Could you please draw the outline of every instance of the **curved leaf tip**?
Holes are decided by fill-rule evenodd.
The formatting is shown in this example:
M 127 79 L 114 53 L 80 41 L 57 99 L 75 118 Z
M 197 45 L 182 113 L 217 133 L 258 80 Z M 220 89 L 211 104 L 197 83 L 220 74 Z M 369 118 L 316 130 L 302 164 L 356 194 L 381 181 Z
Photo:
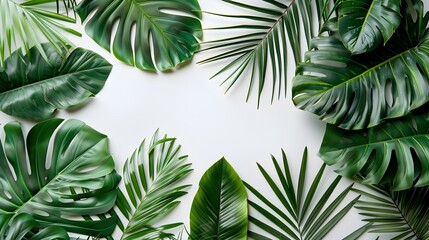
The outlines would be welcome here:
M 199 184 L 199 189 L 193 201 L 191 209 L 190 224 L 191 230 L 190 239 L 195 240 L 209 239 L 236 240 L 247 239 L 248 219 L 247 194 L 243 182 L 235 171 L 225 158 L 222 158 L 206 171 L 202 177 Z

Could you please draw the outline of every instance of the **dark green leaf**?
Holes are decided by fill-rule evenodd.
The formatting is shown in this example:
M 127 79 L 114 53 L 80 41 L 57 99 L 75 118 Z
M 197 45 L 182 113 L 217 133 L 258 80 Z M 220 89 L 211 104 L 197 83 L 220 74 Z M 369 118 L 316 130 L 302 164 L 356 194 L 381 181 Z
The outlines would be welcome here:
M 373 128 L 356 131 L 343 130 L 331 125 L 327 125 L 325 135 L 319 153 L 320 157 L 328 164 L 340 163 L 340 168 L 336 170 L 339 174 L 351 177 L 362 173 L 365 184 L 376 184 L 382 182 L 391 182 L 394 189 L 399 190 L 408 189 L 414 185 L 419 186 L 425 186 L 429 185 L 429 164 L 427 160 L 429 155 L 429 106 L 426 105 L 418 110 L 425 110 L 425 113 L 416 113 L 400 118 L 391 120 Z
M 428 82 L 429 72 L 429 35 L 427 29 L 429 15 L 423 18 L 423 6 L 421 1 L 416 1 L 415 8 L 418 15 L 417 21 L 413 21 L 412 17 L 408 11 L 404 13 L 403 23 L 398 29 L 386 46 L 373 52 L 353 57 L 348 50 L 344 47 L 340 40 L 333 36 L 327 37 L 320 37 L 313 39 L 311 46 L 312 50 L 306 53 L 304 62 L 297 67 L 292 90 L 294 103 L 297 107 L 316 114 L 325 122 L 347 129 L 361 129 L 375 126 L 387 119 L 400 117 L 421 106 L 429 100 L 429 86 Z
M 42 44 L 43 50 L 49 59 L 49 63 L 45 61 L 40 52 L 34 47 L 30 50 L 29 55 L 23 56 L 20 50 L 15 52 L 5 61 L 4 71 L 0 71 L 0 110 L 10 115 L 28 119 L 41 119 L 50 117 L 57 109 L 67 109 L 83 103 L 90 97 L 98 93 L 103 87 L 112 67 L 104 58 L 93 52 L 79 48 L 68 52 L 63 48 L 63 54 L 68 56 L 65 61 L 51 44 Z
M 205 173 L 202 177 L 199 184 L 199 188 L 192 204 L 190 218 L 190 239 L 197 240 L 243 240 L 247 239 L 248 212 L 246 191 L 242 182 L 239 176 L 227 161 L 226 159 L 222 158 L 209 169 Z
M 183 0 L 179 1 L 170 0 L 84 0 L 77 6 L 77 11 L 83 22 L 91 16 L 86 26 L 86 32 L 101 46 L 107 50 L 112 52 L 118 59 L 129 65 L 134 65 L 143 70 L 158 71 L 163 71 L 172 69 L 181 63 L 190 59 L 198 47 L 198 41 L 202 36 L 200 19 L 201 15 L 200 8 L 197 0 Z M 112 39 L 112 34 L 116 22 L 118 23 L 118 27 Z M 135 36 L 132 40 L 132 32 L 135 31 Z
M 30 131 L 25 142 L 20 124 L 16 122 L 10 122 L 4 126 L 5 134 L 5 143 L 0 145 L 0 184 L 2 191 L 0 191 L 0 218 L 21 216 L 21 214 L 27 214 L 35 220 L 36 228 L 43 229 L 51 226 L 64 227 L 67 231 L 90 236 L 106 236 L 112 233 L 115 227 L 116 216 L 102 219 L 89 221 L 81 217 L 88 215 L 97 215 L 107 213 L 114 205 L 117 193 L 117 187 L 120 177 L 116 172 L 113 160 L 108 149 L 107 137 L 79 121 L 71 120 L 64 122 L 60 119 L 50 119 L 34 126 Z M 4 225 L 0 227 L 1 232 L 8 225 Z
M 392 191 L 390 184 L 380 185 L 370 187 L 371 194 L 367 195 L 369 201 L 359 200 L 356 206 L 361 214 L 368 217 L 364 219 L 368 224 L 366 230 L 372 232 L 386 234 L 391 239 L 429 239 L 429 208 L 428 204 L 429 198 L 429 187 L 414 188 L 402 191 Z M 384 204 L 385 200 L 391 203 L 388 205 Z M 368 188 L 362 191 L 368 192 Z M 372 193 L 374 189 L 378 192 Z M 384 214 L 389 211 L 388 215 Z M 379 201 L 381 197 L 383 201 Z
M 339 5 L 338 13 L 339 15 L 339 31 L 343 42 L 347 49 L 353 53 L 351 54 L 358 54 L 373 50 L 382 44 L 385 44 L 390 38 L 401 22 L 401 15 L 400 10 L 401 4 L 401 0 L 343 0 Z

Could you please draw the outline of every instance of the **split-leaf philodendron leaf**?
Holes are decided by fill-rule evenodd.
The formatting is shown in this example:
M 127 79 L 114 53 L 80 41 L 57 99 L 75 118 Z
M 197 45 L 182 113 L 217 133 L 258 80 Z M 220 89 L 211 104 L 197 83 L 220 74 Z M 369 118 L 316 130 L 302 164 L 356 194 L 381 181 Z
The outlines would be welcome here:
M 243 240 L 247 239 L 248 221 L 248 212 L 246 191 L 243 183 L 239 176 L 225 158 L 222 158 L 205 172 L 200 181 L 198 190 L 192 204 L 190 216 L 190 239 L 195 240 Z
M 36 47 L 31 48 L 29 54 L 24 56 L 20 50 L 16 51 L 6 60 L 4 69 L 0 69 L 0 110 L 10 115 L 27 119 L 42 119 L 50 117 L 57 109 L 67 109 L 83 103 L 90 97 L 98 93 L 103 87 L 110 73 L 112 67 L 110 63 L 94 52 L 80 48 L 69 51 L 62 49 L 67 56 L 64 60 L 51 44 L 41 44 L 49 60 L 49 63 L 45 61 L 40 52 Z
M 146 144 L 144 140 L 140 146 L 124 164 L 124 180 L 126 189 L 126 193 L 119 191 L 117 202 L 117 206 L 128 221 L 128 222 L 118 220 L 119 226 L 123 234 L 121 240 L 134 240 L 138 239 L 147 240 L 174 239 L 175 234 L 168 231 L 178 227 L 183 226 L 183 223 L 157 224 L 158 221 L 169 213 L 180 203 L 179 198 L 188 193 L 186 190 L 191 185 L 181 184 L 181 181 L 192 171 L 191 164 L 186 162 L 187 156 L 179 156 L 180 145 L 176 145 L 176 138 L 158 137 L 156 132 L 145 151 Z
M 320 157 L 328 164 L 340 163 L 341 167 L 336 171 L 340 174 L 349 177 L 361 174 L 363 175 L 363 182 L 367 184 L 374 184 L 386 182 L 392 183 L 393 190 L 401 190 L 410 188 L 414 186 L 419 187 L 429 185 L 429 114 L 428 107 L 426 104 L 421 110 L 425 109 L 425 113 L 413 113 L 404 117 L 388 121 L 376 127 L 357 131 L 349 131 L 338 128 L 332 125 L 327 126 L 324 138 L 319 153 Z
M 402 24 L 395 33 L 386 46 L 373 52 L 357 56 L 352 56 L 339 39 L 334 36 L 314 38 L 311 44 L 312 50 L 305 54 L 305 61 L 297 67 L 292 90 L 294 103 L 298 107 L 316 114 L 325 122 L 336 125 L 345 129 L 361 129 L 375 126 L 387 119 L 400 117 L 421 106 L 429 100 L 429 34 L 427 30 L 429 15 L 423 16 L 423 5 L 421 1 L 416 1 L 414 7 L 418 16 L 414 21 L 409 9 L 405 8 Z
M 179 64 L 190 59 L 198 47 L 198 39 L 202 38 L 201 24 L 199 19 L 201 18 L 201 11 L 197 0 L 84 0 L 77 6 L 77 11 L 83 22 L 89 18 L 86 28 L 86 31 L 97 43 L 108 51 L 112 51 L 117 58 L 127 64 L 134 65 L 143 70 L 158 71 L 163 71 L 172 69 Z M 117 29 L 112 39 L 113 30 L 116 29 L 115 23 L 119 23 Z M 135 36 L 132 40 L 132 32 L 135 31 Z M 90 18 L 91 13 L 95 13 Z
M 0 145 L 0 205 L 0 220 L 8 222 L 11 220 L 15 221 L 14 225 L 24 224 L 30 218 L 20 214 L 30 215 L 34 220 L 34 228 L 39 229 L 44 229 L 50 226 L 61 227 L 72 233 L 93 236 L 107 236 L 113 232 L 118 218 L 114 215 L 93 220 L 83 216 L 106 214 L 115 204 L 117 193 L 117 186 L 121 177 L 116 173 L 114 163 L 108 148 L 108 140 L 106 136 L 96 131 L 78 120 L 69 120 L 63 123 L 63 119 L 50 119 L 35 125 L 30 131 L 25 140 L 19 122 L 10 122 L 4 126 L 5 136 L 5 143 Z M 0 228 L 0 233 L 7 231 L 9 224 L 3 224 Z
M 339 19 L 338 20 L 340 34 L 346 48 L 354 54 L 362 53 L 373 50 L 382 44 L 385 44 L 390 38 L 400 23 L 401 19 L 400 6 L 401 8 L 401 0 L 343 0 L 340 4 L 338 10 Z

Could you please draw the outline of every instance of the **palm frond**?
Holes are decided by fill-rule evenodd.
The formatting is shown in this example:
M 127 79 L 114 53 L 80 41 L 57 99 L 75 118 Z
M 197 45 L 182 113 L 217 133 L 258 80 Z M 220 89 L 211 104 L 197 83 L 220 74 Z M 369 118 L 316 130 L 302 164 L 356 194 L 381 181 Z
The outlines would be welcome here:
M 67 48 L 73 45 L 63 34 L 67 32 L 78 36 L 82 35 L 75 30 L 60 23 L 75 23 L 75 18 L 67 16 L 70 8 L 74 8 L 75 0 L 64 0 L 62 8 L 59 2 L 55 0 L 28 0 L 20 3 L 10 0 L 4 0 L 0 2 L 0 26 L 2 26 L 0 34 L 0 64 L 3 68 L 4 59 L 11 53 L 18 49 L 23 49 L 27 54 L 33 45 L 41 52 L 46 61 L 48 61 L 45 51 L 42 47 L 41 43 L 47 41 L 53 45 L 58 53 L 63 53 L 62 49 Z M 66 9 L 67 15 L 58 13 L 64 8 Z M 52 7 L 56 8 L 58 12 L 51 9 Z
M 289 43 L 296 64 L 300 62 L 302 53 L 305 49 L 301 46 L 307 46 L 315 33 L 314 29 L 317 22 L 324 22 L 331 13 L 333 1 L 327 0 L 293 0 L 289 1 L 271 0 L 261 0 L 259 4 L 251 5 L 244 1 L 224 0 L 223 1 L 236 7 L 245 13 L 236 15 L 222 14 L 213 14 L 230 19 L 239 19 L 243 22 L 235 25 L 213 28 L 215 30 L 239 32 L 245 32 L 230 37 L 208 41 L 202 44 L 203 48 L 201 51 L 219 51 L 215 55 L 199 62 L 204 64 L 232 58 L 227 64 L 211 78 L 224 74 L 228 74 L 222 85 L 227 83 L 226 92 L 238 81 L 243 81 L 250 73 L 250 79 L 246 101 L 249 97 L 255 84 L 257 85 L 258 107 L 267 80 L 268 72 L 272 73 L 271 101 L 286 94 L 286 76 L 288 63 L 287 59 Z M 306 44 L 300 38 L 304 32 Z M 316 11 L 318 20 L 314 20 L 313 16 Z
M 386 185 L 373 185 L 367 187 L 370 189 L 352 189 L 363 196 L 357 203 L 355 207 L 358 209 L 360 214 L 365 218 L 362 220 L 371 224 L 368 228 L 370 232 L 382 234 L 389 234 L 388 236 L 395 240 L 408 239 L 429 239 L 429 187 L 414 188 L 402 191 L 392 191 L 390 186 Z
M 252 230 L 249 232 L 249 236 L 254 239 L 269 239 L 273 237 L 280 239 L 322 239 L 346 214 L 353 206 L 360 196 L 355 198 L 343 206 L 341 205 L 353 186 L 349 186 L 334 198 L 333 193 L 341 179 L 338 175 L 331 183 L 327 189 L 321 190 L 320 185 L 326 165 L 322 166 L 308 189 L 305 185 L 306 180 L 307 156 L 307 149 L 305 149 L 302 160 L 301 168 L 297 186 L 292 180 L 291 173 L 286 155 L 282 149 L 282 160 L 283 168 L 273 155 L 272 160 L 275 167 L 278 179 L 274 179 L 263 167 L 258 164 L 259 169 L 276 197 L 280 205 L 275 205 L 272 200 L 267 198 L 246 182 L 245 184 L 247 188 L 261 203 L 249 199 L 249 206 L 254 210 L 262 215 L 266 220 L 256 216 L 251 213 L 249 217 L 249 221 L 261 229 L 264 233 L 257 233 Z M 320 198 L 315 198 L 317 190 L 324 192 Z
M 165 136 L 159 139 L 156 131 L 149 145 L 147 152 L 145 150 L 145 139 L 140 146 L 125 163 L 123 176 L 125 181 L 126 193 L 120 191 L 118 196 L 117 203 L 118 208 L 128 221 L 128 224 L 118 220 L 118 224 L 123 233 L 122 239 L 170 239 L 175 236 L 169 231 L 184 224 L 182 223 L 167 224 L 160 226 L 153 226 L 154 221 L 169 213 L 180 203 L 178 199 L 187 193 L 186 189 L 191 185 L 182 185 L 178 183 L 192 171 L 190 163 L 186 163 L 187 156 L 179 156 L 180 145 L 176 147 L 175 138 L 169 138 Z

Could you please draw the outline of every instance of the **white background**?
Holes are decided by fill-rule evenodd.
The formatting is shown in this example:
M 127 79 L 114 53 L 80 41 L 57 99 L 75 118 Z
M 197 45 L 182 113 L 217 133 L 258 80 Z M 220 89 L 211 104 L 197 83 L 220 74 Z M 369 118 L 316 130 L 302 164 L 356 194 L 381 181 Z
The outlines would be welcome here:
M 84 33 L 83 27 L 79 24 L 75 27 L 83 33 L 83 38 L 71 37 L 77 46 L 93 50 L 103 56 L 114 66 L 103 90 L 83 107 L 73 111 L 61 111 L 55 116 L 67 119 L 73 118 L 81 120 L 97 130 L 109 136 L 111 152 L 116 162 L 118 172 L 122 173 L 123 163 L 144 138 L 150 138 L 158 127 L 160 133 L 175 137 L 182 146 L 181 154 L 189 155 L 189 160 L 193 165 L 194 171 L 184 182 L 194 184 L 189 190 L 189 194 L 182 198 L 182 202 L 165 221 L 181 221 L 189 225 L 189 212 L 193 197 L 197 190 L 200 177 L 213 163 L 224 156 L 243 179 L 262 191 L 269 198 L 276 199 L 270 191 L 257 168 L 257 162 L 263 165 L 274 176 L 275 172 L 272 166 L 270 154 L 280 158 L 280 149 L 284 148 L 294 172 L 294 179 L 297 179 L 303 150 L 307 146 L 309 150 L 308 176 L 312 178 L 323 162 L 316 155 L 321 143 L 325 125 L 315 116 L 294 107 L 291 100 L 290 81 L 293 75 L 293 62 L 289 63 L 287 97 L 270 104 L 270 86 L 265 87 L 268 91 L 262 97 L 260 109 L 256 108 L 256 96 L 254 92 L 247 104 L 245 100 L 248 82 L 239 83 L 225 95 L 225 87 L 219 87 L 222 78 L 208 79 L 227 62 L 198 66 L 196 62 L 212 55 L 205 53 L 197 54 L 190 63 L 171 73 L 149 73 L 121 63 L 111 54 L 100 47 Z M 326 239 L 339 239 L 363 224 L 354 208 Z M 237 10 L 218 0 L 199 0 L 203 10 L 223 13 Z M 204 14 L 203 27 L 218 26 L 224 23 L 221 19 Z M 17 119 L 0 113 L 0 121 L 3 125 L 8 122 Z M 205 32 L 205 40 L 219 38 L 218 33 Z M 336 176 L 329 167 L 325 180 L 331 180 Z M 24 124 L 24 128 L 27 132 L 34 123 L 21 120 Z M 344 179 L 339 190 L 351 183 Z M 329 182 L 324 180 L 323 184 L 324 190 Z

